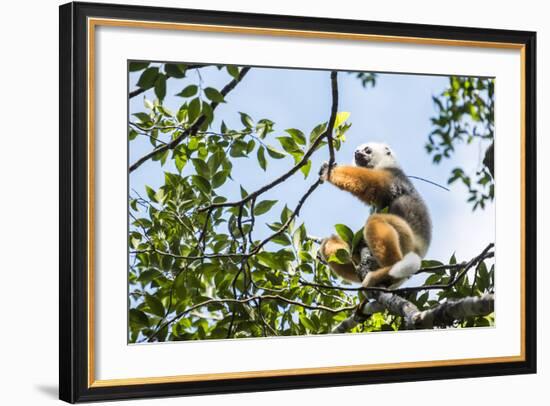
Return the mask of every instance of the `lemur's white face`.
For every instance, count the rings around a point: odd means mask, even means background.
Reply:
[[[399,166],[392,150],[386,144],[371,142],[358,146],[354,154],[354,162],[356,166],[370,168],[377,168],[381,169],[384,168],[397,167]]]

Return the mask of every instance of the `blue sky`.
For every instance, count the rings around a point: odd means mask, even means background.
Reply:
[[[458,147],[454,156],[438,165],[432,164],[431,156],[424,151],[424,145],[431,128],[430,118],[437,113],[431,96],[439,94],[448,83],[448,77],[404,74],[378,74],[376,87],[365,89],[353,75],[341,71],[338,78],[339,88],[339,111],[351,112],[349,120],[353,125],[346,134],[347,140],[336,154],[337,163],[348,164],[357,145],[370,141],[384,142],[392,146],[405,172],[445,185],[451,169],[458,166],[463,167],[467,173],[473,173],[479,168],[486,145],[474,143]],[[307,134],[318,124],[328,120],[331,106],[329,71],[265,68],[252,68],[245,78],[216,110],[213,129],[218,131],[222,118],[231,129],[242,129],[238,111],[245,111],[255,120],[267,118],[275,122],[275,131],[265,140],[281,149],[275,137],[283,135],[285,128],[298,128]],[[470,259],[495,239],[494,204],[488,204],[485,210],[472,212],[464,185],[456,183],[450,186],[450,192],[418,180],[412,181],[427,202],[433,220],[433,241],[426,258],[447,261],[455,251],[458,260]],[[334,233],[334,224],[343,223],[356,230],[364,224],[369,214],[369,208],[352,196],[325,183],[311,196],[302,209],[299,221],[306,223],[309,234],[321,237]],[[230,181],[217,191],[230,199],[239,197],[239,182],[249,191],[253,191],[288,170],[294,164],[291,157],[280,160],[268,159],[268,167],[265,173],[259,168],[254,153],[250,159],[241,158],[234,161],[233,177],[235,182]],[[313,155],[311,173],[306,180],[300,172],[288,181],[263,195],[263,199],[279,200],[273,211],[277,215],[286,203],[292,208],[315,178],[320,165],[328,159],[328,152],[322,149]],[[202,86],[220,88],[231,79],[225,70],[219,71],[215,68],[204,68],[199,71],[189,72],[186,79],[170,79],[167,83],[167,96],[163,105],[176,111],[184,99],[174,96],[187,85],[202,80]],[[130,174],[130,187],[144,194],[144,184],[149,185],[156,189],[164,182],[164,170],[177,171],[168,165],[162,168],[158,162],[149,161]],[[129,159],[131,164],[153,147],[142,135],[130,143]],[[144,110],[143,98],[154,99],[154,92],[150,90],[132,99],[129,106],[130,114]],[[270,221],[270,213],[258,218],[254,238],[261,238],[270,232],[260,224]],[[130,90],[134,90],[139,74],[130,74]],[[185,168],[184,175],[190,173],[191,168]]]

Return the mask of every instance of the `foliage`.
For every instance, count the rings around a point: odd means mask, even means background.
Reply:
[[[300,208],[320,183],[311,167],[311,156],[328,145],[330,133],[335,150],[339,149],[350,126],[349,113],[332,111],[331,119],[320,123],[308,131],[295,128],[276,131],[276,123],[268,118],[255,119],[245,112],[239,112],[240,126],[231,129],[223,120],[218,128],[213,128],[217,105],[229,102],[228,92],[242,81],[247,68],[232,66],[216,66],[226,76],[228,83],[223,89],[188,82],[186,74],[191,67],[183,64],[152,64],[140,62],[130,64],[130,71],[139,73],[138,89],[154,91],[155,100],[144,99],[144,109],[131,115],[128,131],[130,142],[145,136],[153,147],[151,160],[157,161],[165,181],[157,190],[147,185],[141,190],[131,190],[129,200],[130,227],[129,232],[130,265],[129,270],[129,341],[134,342],[283,336],[327,333],[354,311],[363,296],[341,290],[330,290],[304,285],[304,281],[321,285],[341,286],[341,282],[317,256],[318,242],[308,236],[307,226],[298,219]],[[256,160],[259,176],[265,173],[274,160],[286,160],[289,164],[284,180],[291,176],[301,176],[311,184],[295,207],[277,205],[278,201],[264,198],[263,193],[277,185],[272,182],[257,191],[249,191],[232,176],[234,164],[243,159]],[[480,265],[473,283],[466,281],[434,298],[425,294],[409,298],[420,307],[435,300],[491,290],[493,270]],[[400,328],[400,318],[380,312],[355,328],[351,332],[393,330]],[[178,94],[182,105],[174,112],[163,105],[167,78],[183,84]],[[336,225],[334,230],[355,248],[360,244],[361,232],[354,232],[344,225]],[[442,282],[450,275],[443,274],[429,276],[429,282]],[[487,322],[475,319],[464,325],[482,325]],[[229,200],[227,195],[239,195],[237,201]]]
[[[434,128],[429,137],[425,147],[427,152],[432,155],[433,162],[436,164],[447,158],[451,158],[459,143],[471,144],[476,140],[487,149],[485,154],[492,154],[492,147],[486,147],[492,144],[494,137],[494,79],[488,78],[464,77],[450,76],[448,87],[438,96],[434,96],[433,100],[439,112],[438,116],[430,118]],[[485,207],[486,202],[494,199],[493,165],[491,156],[489,161],[479,162],[477,171],[473,174],[460,167],[454,168],[448,180],[449,184],[460,180],[468,189],[468,202],[473,203],[473,210]]]

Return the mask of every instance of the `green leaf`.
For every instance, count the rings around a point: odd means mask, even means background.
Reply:
[[[192,159],[192,162],[197,174],[207,179],[209,179],[211,175],[209,166],[202,159],[194,158],[196,159]]]
[[[139,112],[137,113],[133,113],[133,115],[139,119],[142,124],[150,123],[150,125],[152,125],[150,116],[147,114],[143,112]]]
[[[161,272],[155,269],[149,269],[140,273],[139,278],[138,276],[138,281],[144,283],[142,284],[146,284],[150,282],[158,277],[162,276]]]
[[[179,173],[181,173],[187,162],[187,158],[185,155],[181,154],[177,154],[175,157],[175,162],[176,168],[177,168]]]
[[[286,129],[285,131],[290,135],[295,142],[301,145],[305,145],[307,141],[305,136],[302,131],[301,131],[297,129]]]
[[[226,181],[228,177],[229,173],[229,171],[223,171],[217,172],[212,178],[211,182],[212,186],[212,188],[217,188],[223,185]]]
[[[429,267],[439,266],[443,265],[443,263],[439,261],[435,260],[422,260],[421,266],[422,268]]]
[[[140,71],[148,67],[149,66],[149,62],[130,62],[129,65],[129,71],[132,72]]]
[[[242,124],[247,128],[252,129],[254,125],[253,121],[249,115],[243,112],[239,112]]]
[[[267,151],[271,158],[277,159],[281,159],[287,156],[286,155],[286,154],[269,145],[267,147]]]
[[[436,273],[431,275],[425,280],[424,285],[430,285],[437,284],[441,279],[442,275]]]
[[[184,299],[188,297],[187,292],[185,272],[181,272],[176,278],[174,282],[174,287],[176,295],[176,297],[180,299]]]
[[[199,117],[201,113],[201,101],[199,98],[195,98],[189,103],[188,112],[189,122],[192,124],[196,122]]]
[[[351,246],[352,248],[352,253],[355,252],[360,243],[362,242],[364,238],[363,233],[364,235],[363,228],[362,228],[359,230],[354,234]]]
[[[161,101],[165,98],[166,94],[166,76],[163,74],[159,74],[155,83],[155,94],[160,101]]]
[[[151,88],[154,86],[158,76],[159,72],[159,68],[157,67],[150,67],[152,68],[147,68],[141,75],[137,83],[137,86],[141,88],[146,90]]]
[[[310,142],[312,142],[326,131],[327,123],[322,123],[315,127],[310,134]]]
[[[148,327],[149,325],[149,321],[147,316],[141,311],[137,309],[130,309],[129,312],[129,317],[130,323],[138,326],[139,327]]]
[[[289,238],[286,234],[279,234],[271,239],[270,241],[277,244],[285,246],[287,246],[291,245],[291,242]]]
[[[205,102],[203,103],[202,104],[202,113],[205,117],[205,120],[203,125],[204,126],[200,128],[204,131],[206,131],[208,127],[213,120],[214,116],[213,114],[213,110],[210,104],[210,103]]]
[[[332,255],[328,258],[328,262],[333,262],[339,264],[347,264],[351,262],[351,257],[349,251],[345,249],[338,249],[336,253]]]
[[[421,308],[426,302],[428,300],[429,296],[429,292],[424,292],[416,301],[416,305]]]
[[[211,87],[207,87],[204,91],[205,94],[207,98],[214,102],[219,103],[224,103],[225,101],[223,95],[216,89]]]
[[[233,78],[238,79],[239,77],[239,69],[237,66],[233,65],[227,65],[226,68],[228,72]]]
[[[183,90],[177,94],[176,95],[176,96],[185,97],[190,97],[194,96],[197,92],[198,91],[198,87],[195,85],[190,85],[186,87]]]
[[[300,168],[300,171],[304,174],[304,178],[307,178],[311,169],[312,164],[311,160],[308,160],[307,163]]]
[[[208,158],[207,163],[211,173],[214,173],[219,167],[221,165],[225,158],[225,152],[221,149],[214,153]]]
[[[164,307],[162,303],[159,299],[152,295],[146,295],[145,300],[149,308],[151,313],[160,317],[164,316],[165,311]]]
[[[454,265],[457,263],[456,257],[454,252],[449,261],[449,264]]]
[[[338,235],[350,246],[352,246],[354,235],[353,231],[350,228],[343,224],[335,224],[335,229]]]
[[[241,140],[235,140],[231,146],[230,151],[230,156],[233,157],[246,157],[247,155],[248,144],[245,142]]]
[[[198,175],[193,175],[192,178],[192,183],[202,192],[207,195],[209,195],[211,191],[211,187],[209,181],[203,177]]]
[[[255,216],[259,216],[268,212],[277,202],[277,200],[265,200],[255,204],[254,209],[254,214]]]
[[[165,63],[164,69],[167,75],[171,77],[178,78],[184,78],[185,76],[185,65],[179,64],[171,64],[167,63],[166,65]]]
[[[293,138],[289,137],[277,137],[281,145],[285,151],[289,153],[298,152],[302,152],[300,148],[296,143]]]
[[[309,320],[305,314],[300,314],[299,317],[300,322],[305,328],[311,332],[315,332],[316,330],[315,325]]]
[[[149,100],[144,97],[144,106],[148,109],[152,110],[154,108],[154,104]]]
[[[145,185],[146,192],[150,200],[156,202],[156,198],[155,196],[156,192],[152,188],[147,185]]]
[[[350,112],[341,112],[337,113],[335,120],[334,128],[336,128],[340,126],[342,124],[349,118],[350,114]]]
[[[267,163],[265,156],[265,148],[262,146],[260,146],[257,151],[257,157],[259,165],[264,171],[266,171]],[[137,137],[137,132],[136,135]]]
[[[281,268],[282,265],[284,266],[285,265],[280,263],[280,261],[275,257],[277,256],[273,253],[267,252],[259,252],[255,257],[256,260],[262,265],[272,269],[277,269]]]

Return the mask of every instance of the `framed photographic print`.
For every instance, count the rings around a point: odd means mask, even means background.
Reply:
[[[531,32],[69,2],[60,7],[60,396],[67,402],[331,386],[528,373],[536,372],[536,286],[535,33]]]

